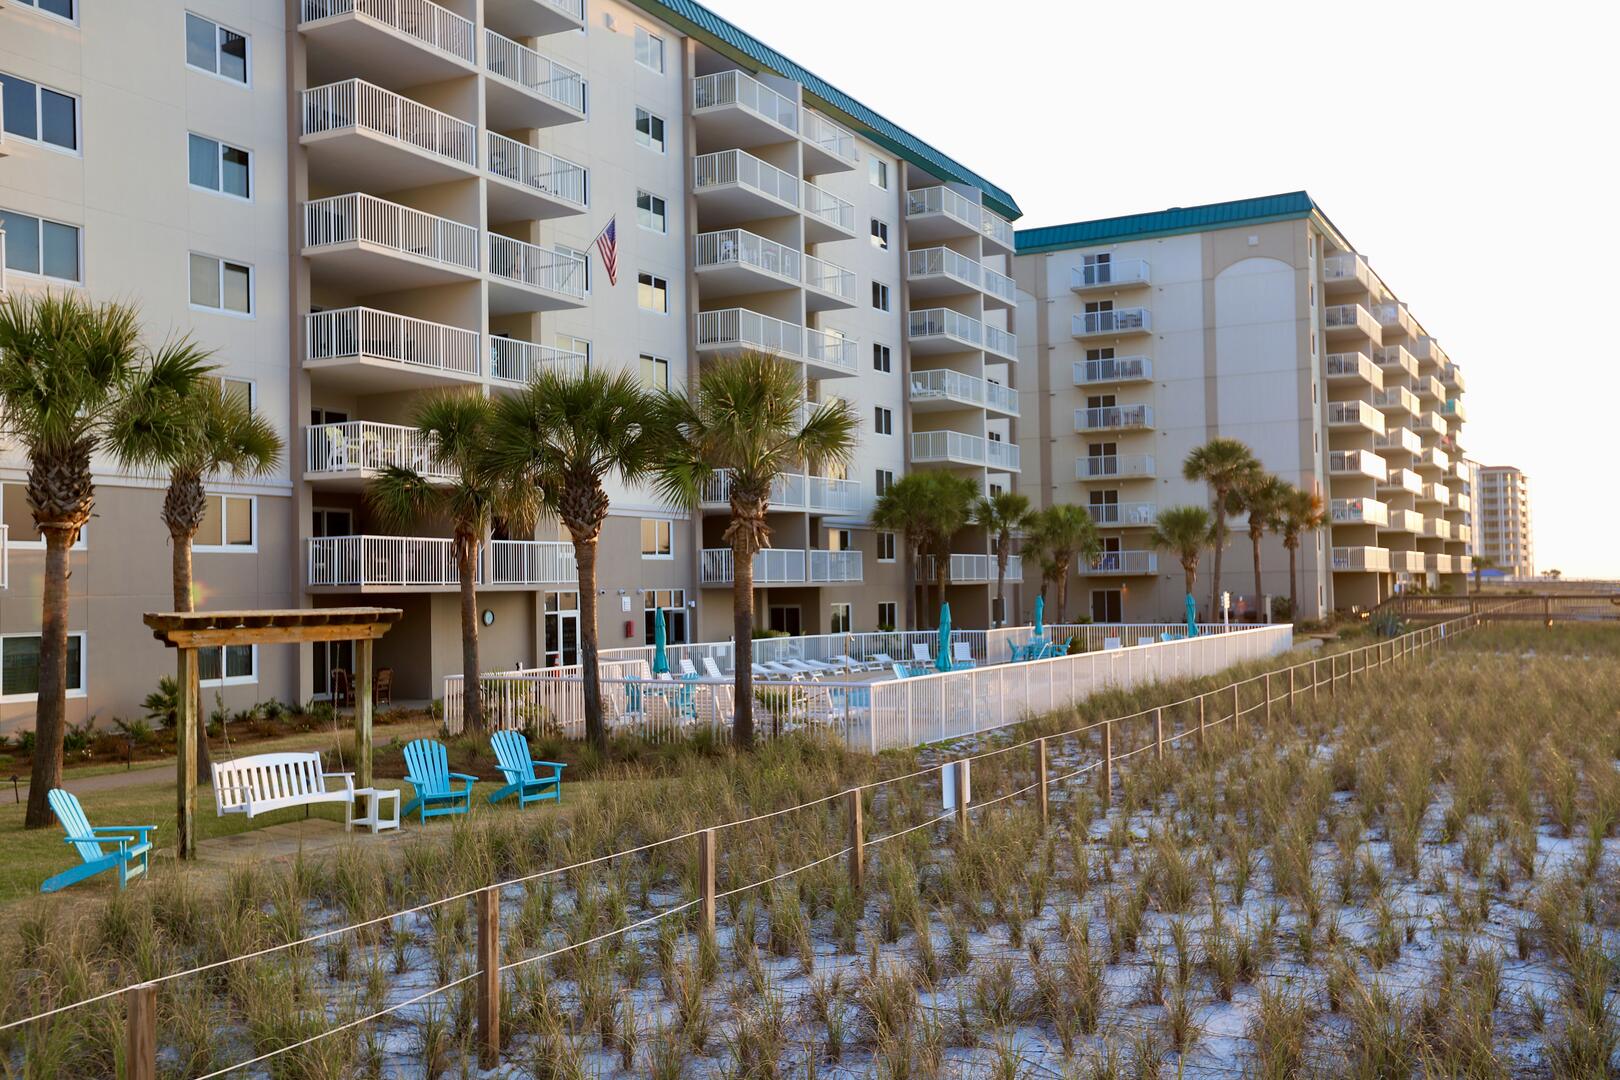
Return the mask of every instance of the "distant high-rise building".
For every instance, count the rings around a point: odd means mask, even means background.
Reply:
[[[1512,466],[1481,466],[1480,471],[1480,505],[1479,524],[1481,535],[1480,554],[1490,558],[1505,574],[1520,578],[1533,577],[1536,573],[1531,505],[1528,478],[1519,468]]]

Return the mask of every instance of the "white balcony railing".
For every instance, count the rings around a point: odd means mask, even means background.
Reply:
[[[490,565],[488,580],[491,585],[526,585],[571,584],[579,580],[573,544],[565,542],[522,540],[492,540],[488,546]]]
[[[911,442],[911,455],[914,463],[952,463],[972,465],[985,465],[992,469],[1018,471],[1021,466],[1020,449],[1017,444],[993,440],[950,430],[913,432]]]
[[[300,0],[300,23],[307,24],[342,15],[356,14],[377,22],[419,42],[470,63],[475,61],[475,23],[427,0]]]
[[[794,208],[801,207],[801,181],[792,175],[741,150],[727,150],[698,156],[694,162],[694,184],[697,190],[732,186],[744,188]]]
[[[361,476],[392,467],[409,469],[423,476],[436,479],[451,479],[458,475],[454,466],[436,460],[434,439],[415,427],[366,421],[352,421],[305,426],[305,468],[307,473],[328,476]]]
[[[1420,534],[1423,530],[1424,518],[1422,514],[1414,510],[1402,509],[1392,509],[1388,511],[1389,521],[1383,528],[1390,532]]]
[[[307,584],[312,587],[452,587],[460,584],[453,540],[445,538],[405,537],[370,535],[309,538],[307,549]]]
[[[859,583],[863,581],[863,553],[859,551],[837,551],[810,549],[808,553],[808,580],[812,583]]]
[[[907,256],[908,278],[946,277],[997,298],[1008,304],[1015,302],[1016,286],[1012,279],[951,248],[940,246],[909,251]]]
[[[1323,265],[1323,279],[1329,283],[1348,282],[1356,282],[1366,287],[1370,286],[1373,279],[1370,268],[1364,257],[1353,252],[1336,254],[1325,259]]]
[[[485,68],[492,74],[556,105],[576,113],[584,113],[584,80],[580,73],[492,30],[485,28]]]
[[[1384,433],[1386,429],[1384,417],[1369,403],[1360,401],[1328,402],[1328,425],[1336,427],[1361,427],[1378,434]]]
[[[1397,372],[1413,378],[1418,374],[1419,365],[1417,360],[1405,347],[1398,345],[1377,347],[1372,354],[1372,358],[1377,365],[1388,373]]]
[[[727,266],[746,266],[795,284],[803,280],[803,255],[796,249],[741,229],[728,229],[700,234],[696,237],[696,265],[699,269]]]
[[[734,308],[697,313],[697,343],[699,347],[752,348],[793,358],[801,358],[805,355],[804,330],[802,326],[741,308]]]
[[[911,339],[952,339],[970,348],[982,348],[984,343],[983,324],[971,317],[947,308],[933,308],[913,311],[909,314],[908,332]]]
[[[1152,327],[1151,313],[1148,309],[1136,307],[1077,313],[1072,318],[1072,337],[1111,335],[1151,331]]]
[[[1016,472],[1021,470],[1021,450],[1017,444],[992,438],[985,440],[986,466],[991,471],[1001,470]]]
[[[1129,286],[1150,284],[1150,265],[1143,259],[1122,259],[1080,265],[1071,269],[1071,290],[1082,290],[1111,286]]]
[[[1094,480],[1150,478],[1156,476],[1156,463],[1153,455],[1133,454],[1114,455],[1090,455],[1076,458],[1076,479],[1081,481]]]
[[[1013,246],[1013,227],[998,215],[944,185],[931,186],[906,192],[906,211],[908,218],[940,214],[955,220],[971,231],[979,234],[1006,248]]]
[[[753,559],[753,581],[756,586],[764,585],[804,583],[807,579],[807,552],[802,549],[782,549],[772,548],[757,552]],[[734,558],[731,548],[707,548],[702,550],[700,558],[700,582],[705,585],[728,585],[734,581]]]
[[[1357,304],[1345,304],[1325,307],[1323,314],[1323,324],[1326,329],[1333,330],[1345,329],[1358,331],[1375,341],[1381,341],[1381,327],[1368,310]]]
[[[1377,409],[1403,414],[1418,414],[1421,410],[1421,406],[1416,396],[1406,386],[1389,386],[1379,390],[1374,390],[1372,402]]]
[[[802,206],[805,213],[846,232],[853,232],[855,225],[855,210],[853,204],[807,181],[802,183]]]
[[[1146,356],[1126,356],[1093,359],[1073,362],[1073,380],[1076,385],[1146,381],[1153,379],[1152,361]]]
[[[1336,524],[1368,524],[1382,526],[1388,523],[1388,506],[1377,499],[1363,498],[1333,499],[1330,504],[1331,521]]]
[[[494,132],[487,132],[489,173],[570,204],[581,210],[585,210],[587,195],[587,170],[582,166]]]
[[[1155,523],[1157,515],[1157,506],[1151,503],[1089,503],[1085,507],[1097,526],[1150,526]]]
[[[853,514],[861,512],[861,487],[858,481],[839,478],[799,474],[781,474],[774,479],[769,500],[770,510],[805,510],[828,513]],[[730,505],[732,475],[730,470],[718,470],[704,485],[700,501],[703,506],[711,508],[724,508]]]
[[[853,165],[859,161],[859,155],[855,136],[842,126],[811,110],[806,110],[802,115],[802,135],[805,140],[831,155]]]
[[[1075,427],[1076,431],[1148,429],[1154,427],[1154,410],[1150,405],[1126,405],[1075,409]]]
[[[1387,477],[1387,465],[1383,458],[1375,453],[1364,451],[1330,451],[1329,472],[1334,475],[1367,477],[1382,481]]]
[[[478,269],[477,228],[366,194],[350,193],[304,203],[304,247],[307,252],[350,243],[359,243],[473,272]]]
[[[1339,378],[1356,379],[1380,388],[1383,386],[1383,372],[1366,353],[1357,352],[1331,353],[1326,355],[1324,368],[1326,376],[1331,379]]]
[[[357,78],[302,91],[302,135],[309,136],[347,130],[363,130],[473,169],[477,167],[476,129],[474,125]]]
[[[1390,552],[1383,548],[1367,546],[1332,548],[1332,569],[1337,572],[1386,572],[1390,570]]]
[[[309,314],[305,319],[309,361],[381,359],[418,369],[430,369],[458,375],[476,376],[480,373],[479,352],[480,335],[474,331],[363,307],[354,307]]]
[[[794,101],[740,70],[733,69],[696,77],[693,81],[693,111],[700,115],[706,110],[735,106],[757,115],[790,132],[799,131],[799,109]]]
[[[1408,469],[1397,468],[1389,470],[1380,486],[1392,489],[1405,491],[1415,494],[1421,493],[1424,481],[1418,474]]]
[[[583,353],[551,347],[521,340],[492,335],[490,342],[490,376],[492,380],[517,385],[525,385],[547,369],[560,371],[565,374],[576,375],[583,373],[586,367],[586,358]]]
[[[1145,575],[1158,573],[1157,553],[1149,551],[1113,551],[1103,553],[1087,567],[1087,572],[1094,575]]]
[[[1391,428],[1381,434],[1375,434],[1374,443],[1376,449],[1402,451],[1416,454],[1422,451],[1422,442],[1415,433],[1405,426]]]
[[[827,260],[806,254],[803,258],[803,282],[806,287],[837,296],[852,304],[856,301],[857,276],[854,272]]]
[[[984,325],[984,347],[986,351],[1008,359],[1016,359],[1017,351],[1016,335],[992,325]]]
[[[814,328],[804,328],[805,359],[812,364],[835,368],[852,375],[857,372],[859,364],[859,342],[838,333]]]
[[[983,379],[954,371],[941,369],[913,370],[910,382],[910,400],[914,402],[940,400],[953,401],[966,405],[984,407],[989,403],[991,391],[998,391],[995,407],[1006,411],[1008,404],[1016,413],[1016,397],[1003,386],[989,383]]]
[[[503,235],[491,233],[488,237],[490,274],[518,284],[583,301],[585,296],[585,264],[583,259],[560,251],[514,239]]]

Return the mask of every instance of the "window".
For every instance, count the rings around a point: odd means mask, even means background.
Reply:
[[[660,117],[638,106],[635,110],[636,138],[638,144],[661,153],[665,152],[665,121]]]
[[[232,495],[208,495],[203,521],[194,539],[194,551],[253,551],[256,547],[256,498],[252,496]]]
[[[199,684],[203,686],[218,686],[256,683],[258,679],[257,666],[257,645],[232,645],[221,647],[203,648],[198,650]]]
[[[637,216],[640,227],[662,234],[667,232],[666,201],[662,198],[644,191],[637,191]]]
[[[873,348],[873,369],[885,373],[892,372],[892,359],[890,346],[874,343]]]
[[[588,294],[591,289],[591,260],[587,251],[576,249],[558,243],[553,245],[556,251],[568,258],[576,260],[583,274],[583,289]]]
[[[877,469],[875,473],[875,482],[874,491],[876,496],[881,496],[894,484],[895,480],[893,470]]]
[[[876,218],[871,218],[871,243],[880,250],[889,250],[889,227],[887,223]]]
[[[666,279],[647,273],[639,273],[638,278],[638,305],[644,310],[662,313],[668,313],[668,285]]]
[[[39,659],[41,635],[24,634],[5,635],[0,642],[0,700],[11,701],[33,700],[38,694]],[[81,697],[85,695],[86,675],[85,633],[75,631],[67,636],[67,691],[69,697]]]
[[[38,11],[72,22],[76,20],[76,0],[16,0],[23,6],[35,7]]]
[[[885,190],[889,188],[888,162],[869,156],[869,179],[871,184],[876,187]]]
[[[830,605],[830,611],[828,633],[851,633],[852,623],[851,604],[847,603],[834,603]]]
[[[81,282],[81,233],[78,227],[6,210],[0,208],[0,230],[6,233],[5,262],[7,270],[76,284]]]
[[[246,36],[191,13],[186,14],[186,62],[190,66],[238,83],[247,84],[249,80],[249,42]]]
[[[881,562],[893,562],[896,558],[896,534],[892,532],[877,532],[876,537],[876,559]]]
[[[846,528],[827,529],[827,550],[845,552],[854,550],[853,543],[853,531]]]
[[[226,397],[230,399],[240,401],[250,409],[255,409],[257,405],[256,394],[256,383],[252,380],[220,376],[219,381]]]
[[[642,27],[636,26],[634,36],[634,57],[636,62],[642,66],[659,73],[663,73],[665,69],[663,39]]]
[[[655,644],[654,612],[662,610],[664,616],[667,644],[685,643],[688,639],[685,593],[683,589],[660,590],[648,589],[644,594],[645,630],[645,644]]]
[[[644,518],[641,522],[641,554],[644,559],[673,559],[672,534],[672,522],[668,520]]]
[[[877,606],[877,629],[884,631],[891,631],[897,626],[897,602],[889,601],[887,602],[879,602]]]
[[[189,181],[192,187],[247,199],[251,197],[251,152],[196,134],[189,134]]]
[[[875,432],[880,435],[893,435],[893,415],[891,409],[876,405],[874,418]]]
[[[9,135],[74,152],[80,150],[79,99],[71,95],[47,88],[11,75],[0,74],[0,96],[3,100],[4,132]]]
[[[874,281],[872,285],[872,305],[876,310],[890,311],[890,289],[887,285]]]
[[[43,550],[45,546],[43,536],[35,526],[31,509],[26,498],[26,482],[12,481],[0,485],[0,509],[4,511],[1,519],[8,528],[9,547],[31,550]],[[86,550],[88,527],[85,527],[71,550]]]
[[[555,347],[561,350],[577,353],[583,356],[586,368],[589,369],[592,353],[592,345],[590,340],[558,333],[554,337]]]
[[[252,272],[249,266],[193,252],[190,256],[190,301],[193,307],[249,315],[253,315],[252,294]]]
[[[660,390],[668,390],[670,385],[669,376],[669,363],[667,359],[648,354],[640,354],[640,360],[642,376],[645,385],[651,389]]]

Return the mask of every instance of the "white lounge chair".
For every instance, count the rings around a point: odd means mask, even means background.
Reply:
[[[933,659],[926,644],[922,643],[914,643],[912,647],[913,661],[919,664],[928,665],[933,663]]]
[[[680,672],[683,676],[687,675],[691,675],[695,676],[699,674],[694,664],[690,659],[683,658],[678,661]]]
[[[962,668],[975,668],[976,663],[972,655],[971,646],[968,642],[954,642],[952,648],[952,654],[951,658],[953,667]]]
[[[787,666],[780,662],[764,662],[761,666],[777,677],[787,679],[791,681],[800,681],[805,677],[803,672]]]
[[[752,673],[755,679],[772,680],[782,678],[779,674],[768,669],[763,665],[756,662],[751,665]]]
[[[704,656],[701,660],[705,675],[712,679],[724,679],[725,677],[718,667],[717,663],[712,657]]]
[[[1150,645],[1154,643],[1154,638],[1150,636],[1143,636],[1138,638],[1138,645],[1141,646]]]
[[[1122,643],[1120,638],[1105,638],[1103,647],[1105,651],[1110,650],[1117,650],[1122,648]]]
[[[867,662],[870,670],[881,670],[892,668],[896,663],[889,654],[878,652],[869,656]]]
[[[875,666],[871,663],[857,660],[848,654],[839,654],[831,657],[830,661],[841,665],[844,670],[851,673],[856,672],[870,670]]]

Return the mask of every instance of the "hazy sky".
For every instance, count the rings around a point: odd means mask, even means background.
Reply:
[[[1616,330],[1598,316],[1620,310],[1620,218],[1616,177],[1620,10],[1611,4],[1253,3],[898,2],[887,0],[708,0],[708,6],[1008,191],[1024,210],[1023,227],[1305,189],[1466,372],[1464,447],[1483,464],[1517,464],[1531,477],[1538,566],[1573,576],[1620,576],[1620,503],[1613,479],[1620,433]]]

